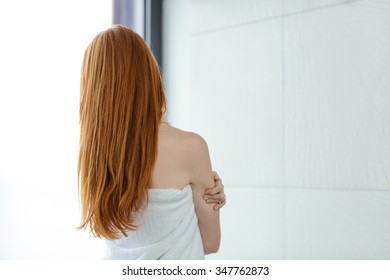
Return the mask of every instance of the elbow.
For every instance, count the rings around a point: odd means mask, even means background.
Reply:
[[[205,255],[217,253],[219,248],[215,247],[217,248],[204,248]]]
[[[220,246],[220,242],[218,242],[220,241],[211,243],[207,244],[204,244],[204,252],[206,255],[216,253],[218,252]]]

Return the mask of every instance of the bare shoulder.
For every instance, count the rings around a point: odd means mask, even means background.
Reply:
[[[195,154],[208,152],[208,148],[207,143],[203,137],[196,133],[188,131],[185,131],[172,126],[169,126],[166,131],[170,131],[170,133],[173,143],[174,141],[177,146],[175,147],[183,150],[182,151],[188,155],[192,155]]]
[[[171,126],[168,130],[171,130],[172,135],[175,135],[176,147],[175,149],[181,153],[182,166],[188,175],[189,180],[193,187],[202,189],[213,186],[214,183],[212,174],[212,170],[209,152],[207,143],[203,137],[196,133],[182,130]]]
[[[207,143],[205,139],[201,136],[200,135],[190,131],[186,137],[186,149],[190,156],[189,158],[193,161],[195,160],[200,164],[204,164],[210,161],[209,156],[209,151]]]
[[[210,162],[206,141],[199,135],[195,133],[182,130],[165,123],[159,125],[158,150],[157,156],[151,180],[151,187],[161,188],[166,187],[181,187],[192,183],[201,181],[202,185],[209,185],[209,182],[203,183],[204,173],[208,174]]]
[[[207,144],[204,138],[198,134],[193,132],[187,132],[187,144],[193,147],[198,148],[207,148]]]

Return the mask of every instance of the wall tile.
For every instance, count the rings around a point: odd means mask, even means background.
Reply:
[[[232,186],[228,185],[224,187],[227,195],[227,204],[220,210],[221,220],[221,228],[222,238],[220,250],[217,254],[208,255],[206,259],[241,259],[245,260],[252,259],[281,259],[283,251],[283,189],[262,188],[258,186],[253,187]]]
[[[389,14],[390,2],[380,4],[379,1],[363,1],[328,9],[285,18],[285,88],[286,120],[285,124],[286,166],[286,186],[319,187],[323,188],[380,189],[390,189],[390,100],[389,96],[390,88],[390,53],[388,49],[390,42],[390,19]]]
[[[283,10],[284,8],[284,14],[309,11],[313,9],[317,9],[329,7],[356,1],[357,0],[302,0],[284,0],[284,4]]]
[[[193,33],[199,33],[211,31],[247,23],[280,15],[282,11],[282,0],[202,0],[191,0],[191,11],[192,15],[191,20],[191,29]]]
[[[286,259],[390,259],[390,191],[371,191],[319,190],[291,189],[286,191],[285,213],[286,217]]]
[[[306,12],[317,9],[327,8],[353,2],[360,1],[358,0],[273,0],[190,0],[190,4],[191,16],[189,17],[191,33],[196,34],[215,31],[239,25],[243,25],[264,20],[269,20],[293,13]]]
[[[208,142],[214,168],[221,173],[226,182],[233,184],[260,185],[281,185],[283,180],[282,171],[282,147],[283,143],[282,130],[282,111],[281,48],[281,21],[274,21],[241,27],[193,37],[191,44],[191,65],[190,96],[192,129],[204,137]]]

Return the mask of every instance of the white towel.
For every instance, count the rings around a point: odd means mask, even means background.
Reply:
[[[127,237],[124,236],[115,240],[105,240],[107,245],[106,254],[104,259],[143,259],[147,260],[160,259],[169,259],[173,260],[186,259],[204,259],[204,252],[196,214],[193,201],[191,186],[187,185],[184,189],[148,189],[149,198],[147,206],[137,216],[135,222],[139,227],[136,231],[127,232]]]

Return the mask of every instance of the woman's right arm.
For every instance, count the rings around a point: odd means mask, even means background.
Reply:
[[[214,210],[214,204],[207,204],[204,200],[204,193],[207,188],[211,188],[215,186],[214,176],[212,170],[208,147],[206,141],[200,136],[192,132],[187,149],[189,155],[188,160],[188,167],[191,185],[192,186],[193,198],[200,231],[203,243],[205,254],[216,253],[219,249],[221,237],[219,214],[219,210]]]

